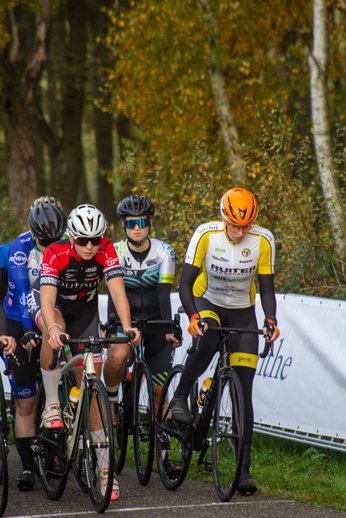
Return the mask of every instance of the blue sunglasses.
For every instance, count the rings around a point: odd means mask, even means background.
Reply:
[[[140,229],[150,226],[150,219],[140,218],[136,219],[124,220],[124,227],[128,229],[134,229],[137,224]]]

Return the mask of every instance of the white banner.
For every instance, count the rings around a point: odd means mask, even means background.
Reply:
[[[254,382],[253,395],[255,422],[264,425],[292,430],[300,434],[306,433],[346,440],[346,349],[344,340],[346,336],[346,302],[342,301],[294,295],[288,295],[276,295],[277,303],[277,316],[281,335],[274,345],[274,356],[259,360]],[[188,319],[184,313],[181,320],[184,336],[183,348],[176,350],[175,363],[184,363],[187,349],[191,343],[191,336],[187,333]],[[256,310],[259,328],[263,325],[264,317],[259,297],[257,295]],[[178,294],[172,294],[172,313],[175,313],[180,305]],[[210,367],[202,377],[200,384],[205,377],[213,375],[216,359],[216,355]],[[263,351],[264,339],[259,337],[260,351]]]
[[[314,434],[346,441],[346,349],[344,341],[346,337],[346,301],[326,299],[288,294],[289,295],[277,295],[277,316],[281,334],[274,346],[274,356],[259,360],[255,377],[253,395],[255,422],[260,425],[288,429],[300,434]],[[175,364],[185,362],[187,348],[191,345],[191,336],[187,333],[188,321],[187,315],[181,314],[181,323],[184,338],[182,347],[175,350]],[[99,295],[100,317],[103,323],[107,320],[107,295]],[[171,295],[173,316],[177,311],[180,304],[179,294],[175,293]],[[259,298],[256,298],[256,310],[259,328],[264,318]],[[200,381],[200,385],[206,377],[213,375],[217,354]],[[7,377],[3,376],[5,390],[8,394],[10,389]],[[263,350],[264,340],[260,336],[260,350]]]

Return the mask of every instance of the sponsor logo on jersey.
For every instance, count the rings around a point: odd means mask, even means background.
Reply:
[[[221,257],[219,257],[212,255],[212,257],[216,260],[220,261],[221,262],[229,262],[229,260],[225,258]]]
[[[107,261],[107,267],[115,266],[119,264],[118,262],[118,258],[109,258]]]
[[[97,267],[95,266],[96,267],[88,268],[84,271],[87,273],[93,273],[97,271]]]
[[[131,268],[132,264],[132,261],[130,257],[126,257],[124,258],[125,262],[125,267],[130,268]]]
[[[31,234],[29,235],[25,238],[21,239],[20,240],[21,243],[26,243],[31,241]]]
[[[58,285],[57,284],[57,279],[53,277],[45,277],[41,275],[40,282],[41,285],[46,284]]]
[[[15,252],[15,253],[13,256],[9,257],[9,262],[13,262],[16,266],[21,266],[27,263],[27,257],[25,253],[21,251],[17,251],[19,252]]]
[[[54,273],[55,271],[55,269],[50,267],[45,264],[43,265],[42,266],[42,274]]]
[[[65,274],[65,278],[67,279],[71,279],[71,278],[75,277],[73,273],[66,272]]]
[[[96,286],[100,283],[100,279],[89,282],[78,283],[77,281],[71,281],[73,282],[66,281],[62,279],[59,279],[57,283],[59,287],[63,287],[68,289],[72,289],[85,290]]]
[[[217,252],[221,253],[225,253],[226,251],[225,249],[220,247],[216,247],[215,250]]]
[[[251,252],[251,250],[247,248],[243,249],[241,253],[242,253],[243,257],[247,257],[250,256]]]
[[[31,396],[31,392],[30,389],[26,388],[18,392],[18,396],[19,395],[23,397],[26,398]]]
[[[241,261],[240,259],[239,263],[245,264],[243,263],[249,263],[253,262],[253,260],[249,260]]]
[[[256,270],[256,266],[253,266],[249,268],[225,268],[212,264],[210,269],[214,272],[219,273],[225,275],[231,275],[235,274],[240,275],[249,275],[255,272]]]
[[[157,264],[158,260],[159,259],[156,258],[152,259],[148,259],[145,264],[149,267],[149,266],[153,266],[153,265]]]

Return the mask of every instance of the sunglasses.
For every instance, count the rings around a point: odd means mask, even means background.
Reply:
[[[137,219],[124,220],[124,227],[128,229],[134,229],[137,224],[140,229],[150,226],[150,219],[139,218]]]
[[[56,242],[61,238],[58,238],[54,240],[46,240],[38,239],[37,237],[38,244],[43,247],[47,247]]]
[[[237,233],[242,229],[243,231],[243,233],[248,233],[251,229],[253,225],[252,224],[243,226],[238,226],[231,223],[226,223],[227,226],[232,232]]]
[[[97,246],[101,244],[101,237],[99,236],[100,237],[95,237],[91,238],[87,237],[77,237],[75,240],[75,244],[76,244],[83,247],[87,246],[90,241],[93,246]]]

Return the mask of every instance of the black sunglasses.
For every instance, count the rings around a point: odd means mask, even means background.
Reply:
[[[37,238],[38,240],[38,244],[43,247],[47,247],[56,242],[61,238],[58,238],[54,240],[42,240]]]
[[[75,239],[75,243],[79,246],[80,246],[84,247],[87,246],[90,241],[93,246],[97,246],[100,245],[101,241],[101,237],[95,237],[91,238],[87,237],[78,237]]]

